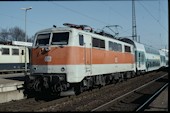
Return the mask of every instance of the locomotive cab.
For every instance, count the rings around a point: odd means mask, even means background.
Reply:
[[[50,89],[52,92],[59,93],[62,91],[68,90],[71,88],[70,83],[74,83],[79,82],[83,79],[85,71],[79,67],[85,68],[84,67],[79,65],[84,64],[84,57],[80,57],[84,52],[84,40],[81,36],[81,34],[79,38],[79,33],[74,31],[78,29],[70,28],[50,28],[52,29],[48,29],[40,31],[36,33],[34,43],[32,48],[31,65],[32,63],[31,70],[31,74],[28,78],[27,76],[26,84],[29,83],[29,85],[26,85],[32,87],[33,89],[37,91],[41,91],[44,89]],[[82,46],[83,47],[79,47],[79,42]],[[82,73],[83,76],[80,76],[79,73]],[[82,30],[77,30],[80,31]],[[79,40],[80,37],[80,42]]]
[[[31,70],[31,76],[28,78],[30,79],[29,82],[32,78],[32,84],[31,86],[34,90],[39,91],[44,90],[41,88],[47,89],[51,87],[53,87],[53,92],[57,92],[62,89],[59,89],[58,86],[60,86],[61,82],[65,82],[66,80],[66,65],[65,65],[67,53],[66,50],[67,46],[69,43],[69,36],[70,32],[68,31],[60,31],[52,29],[46,29],[48,30],[41,31],[36,34],[32,50],[31,63],[32,63]]]

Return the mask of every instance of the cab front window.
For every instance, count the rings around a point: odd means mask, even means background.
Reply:
[[[38,34],[36,42],[36,46],[42,46],[49,45],[50,35],[50,33],[46,33],[48,34]]]
[[[68,45],[69,33],[70,32],[62,32],[60,33],[53,33],[53,35],[51,45]]]

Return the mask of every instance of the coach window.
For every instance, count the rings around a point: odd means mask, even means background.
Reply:
[[[139,59],[140,61],[140,51],[138,55]]]
[[[2,55],[9,55],[9,48],[2,48]]]
[[[165,57],[163,57],[163,61],[165,64]]]
[[[12,49],[12,55],[19,55],[19,49]]]
[[[141,53],[141,62],[144,63],[144,55],[145,54]]]
[[[23,51],[22,49],[21,54],[24,55],[24,50]]]
[[[84,39],[83,35],[79,35],[79,45],[83,46],[84,44]]]

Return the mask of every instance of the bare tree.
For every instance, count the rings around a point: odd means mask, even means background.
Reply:
[[[25,32],[20,28],[16,26],[17,27],[15,27],[8,29],[1,29],[0,32],[0,41],[6,42],[7,41],[24,41],[25,43]],[[28,37],[28,34],[27,37],[27,42],[33,42],[34,38],[34,36]]]
[[[0,40],[3,41],[8,41],[9,39],[9,34],[8,29],[1,29],[0,34]]]
[[[13,27],[15,28],[10,28],[9,31],[10,35],[12,39],[12,40],[19,41],[25,41],[25,32],[21,29],[18,27]]]
[[[34,36],[32,36],[28,38],[28,42],[32,42],[32,44],[34,40]]]

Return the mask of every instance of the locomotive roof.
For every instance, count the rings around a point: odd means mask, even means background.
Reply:
[[[48,32],[55,31],[58,30],[56,31],[62,30],[60,31],[66,30],[67,31],[72,29],[74,28],[62,27],[59,27],[55,28],[49,28],[38,31],[37,33],[42,32]]]
[[[14,48],[12,47],[17,48],[23,48],[24,46],[12,45],[4,44],[0,44],[0,48],[3,47],[7,47]]]
[[[129,45],[130,43],[122,41],[123,40],[118,39],[113,37],[107,36],[102,35],[95,32],[94,31],[92,32],[87,31],[75,28],[65,27],[58,27],[54,28],[49,28],[38,31],[36,34],[39,33],[45,33],[59,31],[63,31],[61,32],[66,31],[76,30],[81,32],[89,34],[87,33],[92,34],[93,34],[95,38],[95,34],[97,37],[97,35],[102,37],[109,38],[113,39],[117,41],[123,42]],[[132,45],[132,44],[131,43],[131,45]]]
[[[73,29],[78,30],[82,32],[85,32],[94,34],[98,34],[99,35],[108,37],[116,39],[117,38],[113,38],[115,37],[110,34],[103,31],[104,32],[90,31],[86,30],[88,31],[76,28],[66,27],[56,27],[54,28],[50,28],[41,30],[36,33],[45,32],[59,31],[65,31],[72,30]]]

